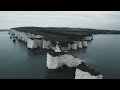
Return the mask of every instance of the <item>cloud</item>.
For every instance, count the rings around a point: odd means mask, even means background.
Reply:
[[[23,26],[31,26],[48,27],[77,27],[90,28],[107,29],[115,29],[120,30],[120,25],[119,27],[120,19],[120,11],[0,11],[0,28],[9,28]]]

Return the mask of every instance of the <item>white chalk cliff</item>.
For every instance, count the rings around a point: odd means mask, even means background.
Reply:
[[[87,41],[82,41],[82,43],[83,47],[87,47]]]
[[[103,79],[103,75],[99,74],[101,75],[96,76],[92,75],[88,72],[83,71],[79,69],[76,69],[75,75],[75,79]]]
[[[82,45],[82,41],[73,41],[77,44],[77,48],[82,48],[83,46]]]
[[[38,40],[27,39],[27,47],[31,49],[37,48],[38,46]]]
[[[81,65],[81,60],[79,58],[75,58],[71,55],[66,54],[58,56],[54,56],[49,54],[48,52],[47,54],[47,68],[50,69],[56,69],[63,66],[64,65],[65,65],[69,67],[77,67],[80,63]]]
[[[71,43],[71,49],[77,50],[77,43],[73,43],[72,45]]]

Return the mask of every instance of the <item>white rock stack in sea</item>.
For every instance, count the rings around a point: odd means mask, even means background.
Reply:
[[[77,50],[77,43],[73,42],[75,43],[71,44],[71,49]]]
[[[84,62],[80,62],[82,63],[77,67],[75,74],[75,79],[103,79],[103,75],[102,74],[89,69]]]
[[[75,58],[71,55],[67,54],[55,53],[57,52],[53,53],[58,55],[52,55],[54,54],[47,53],[47,68],[50,69],[57,69],[63,66],[64,65],[68,66],[69,67],[77,67],[80,63],[81,65],[81,60],[79,58]]]
[[[88,44],[87,46],[87,41],[82,41],[82,46],[86,48],[87,48]]]
[[[31,49],[34,49],[38,47],[38,40],[34,39],[30,39],[32,38],[28,39],[27,40],[27,47]]]

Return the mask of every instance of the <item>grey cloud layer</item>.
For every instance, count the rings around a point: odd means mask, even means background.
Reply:
[[[120,25],[119,27],[120,19],[120,12],[118,11],[86,11],[38,11],[20,11],[0,11],[0,28],[7,28],[23,26],[33,26],[50,27],[77,27],[90,28],[107,29],[115,29],[120,30]]]

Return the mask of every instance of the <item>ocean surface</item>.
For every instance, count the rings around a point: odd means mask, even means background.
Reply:
[[[61,71],[62,70],[54,71],[48,70],[46,66],[46,52],[41,50],[31,50],[27,49],[26,45],[24,42],[20,41],[13,42],[9,35],[7,31],[3,32],[0,32],[0,79],[74,79],[75,75],[74,74],[74,70],[70,70],[66,69]],[[86,49],[80,49],[76,51],[73,50],[69,52],[75,57],[77,57],[83,60],[85,60],[86,64],[91,68],[93,68],[97,71],[101,72],[104,76],[105,79],[120,79],[120,35],[94,35],[94,37],[93,41],[88,42],[88,48]]]

